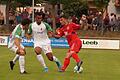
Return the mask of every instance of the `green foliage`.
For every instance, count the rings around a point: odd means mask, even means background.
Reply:
[[[77,15],[75,16],[79,17],[83,14],[87,14],[88,9],[87,2],[86,1],[78,0],[64,0],[66,1],[62,3],[64,4],[63,7],[65,14],[70,15]]]
[[[97,7],[98,6],[104,6],[108,5],[109,1],[110,0],[94,0],[94,1]]]
[[[103,2],[106,4],[109,4],[107,3],[111,0],[104,0]]]
[[[47,1],[51,4],[56,4],[60,3],[63,4],[63,10],[66,15],[75,15],[79,17],[81,14],[87,14],[88,7],[87,4],[86,0],[44,0]]]
[[[32,5],[32,0],[14,0],[17,2],[23,4],[20,6],[28,6]]]
[[[49,3],[54,5],[58,3],[59,2],[61,1],[59,0],[44,0],[46,1],[50,2]]]

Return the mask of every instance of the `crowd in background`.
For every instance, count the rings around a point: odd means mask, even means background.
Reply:
[[[98,31],[103,30],[104,32],[109,31],[120,31],[120,17],[118,17],[113,13],[112,12],[109,16],[108,12],[103,18],[103,16],[101,12],[96,12],[96,13],[88,15],[87,16],[83,14],[80,18],[79,20],[77,17],[76,18],[74,14],[72,17],[70,17],[71,20],[70,21],[77,23],[81,25],[81,29],[84,30],[94,30]]]
[[[113,13],[109,13],[108,15],[108,13],[103,17],[102,13],[100,12],[95,12],[97,13],[87,15],[83,14],[82,15],[80,18],[77,18],[74,14],[73,16],[69,16],[69,21],[72,22],[77,23],[81,25],[81,30],[94,30],[98,31],[103,30],[104,32],[109,31],[120,31],[120,17],[117,16]],[[13,12],[11,9],[9,12],[9,24],[13,26],[20,23],[22,19],[29,18],[31,21],[32,19],[32,13],[29,13],[26,9],[22,9],[24,10],[17,12]],[[38,10],[36,9],[35,8],[34,13],[38,12],[42,12],[45,13],[45,17],[44,21],[48,23],[52,26],[52,22],[53,18],[50,12],[48,11],[43,11],[42,9]],[[63,13],[62,13],[58,15],[56,15],[56,27],[60,27],[59,19],[61,15],[62,17]],[[2,12],[0,10],[0,25],[3,25],[4,23],[4,17]]]

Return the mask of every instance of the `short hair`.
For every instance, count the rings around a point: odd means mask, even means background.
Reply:
[[[42,12],[36,12],[35,14],[35,18],[38,14],[38,16],[42,16],[43,20],[45,16],[46,15]]]
[[[21,22],[21,23],[23,26],[27,24],[30,24],[31,22],[31,20],[27,18],[25,20],[24,18]]]

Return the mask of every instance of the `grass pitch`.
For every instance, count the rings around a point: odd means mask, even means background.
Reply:
[[[83,65],[84,70],[83,73],[78,74],[73,72],[73,69],[75,65],[76,65],[74,60],[72,58],[70,64],[66,71],[62,73],[57,71],[57,67],[55,63],[48,60],[44,54],[43,55],[44,58],[47,65],[49,69],[49,72],[45,73],[44,71],[43,73],[43,69],[42,67],[37,60],[36,56],[34,52],[33,48],[26,48],[26,53],[27,51],[26,58],[26,71],[30,74],[21,75],[19,72],[19,66],[18,61],[16,64],[13,71],[10,70],[9,65],[9,61],[12,60],[15,55],[15,54],[10,51],[5,47],[0,46],[0,80],[120,80],[120,50],[101,50],[85,49],[81,49],[79,55],[84,62]],[[66,53],[68,49],[59,49],[53,48],[54,55],[59,58],[62,63],[63,63],[64,58]]]

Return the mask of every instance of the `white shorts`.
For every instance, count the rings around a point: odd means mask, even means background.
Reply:
[[[10,47],[8,48],[15,53],[17,52],[18,48],[15,44]],[[21,44],[20,45],[22,49],[23,48],[24,50],[24,46]]]
[[[34,49],[36,47],[40,47],[44,53],[45,54],[52,52],[51,45],[50,44],[42,45],[38,43],[34,43]]]

